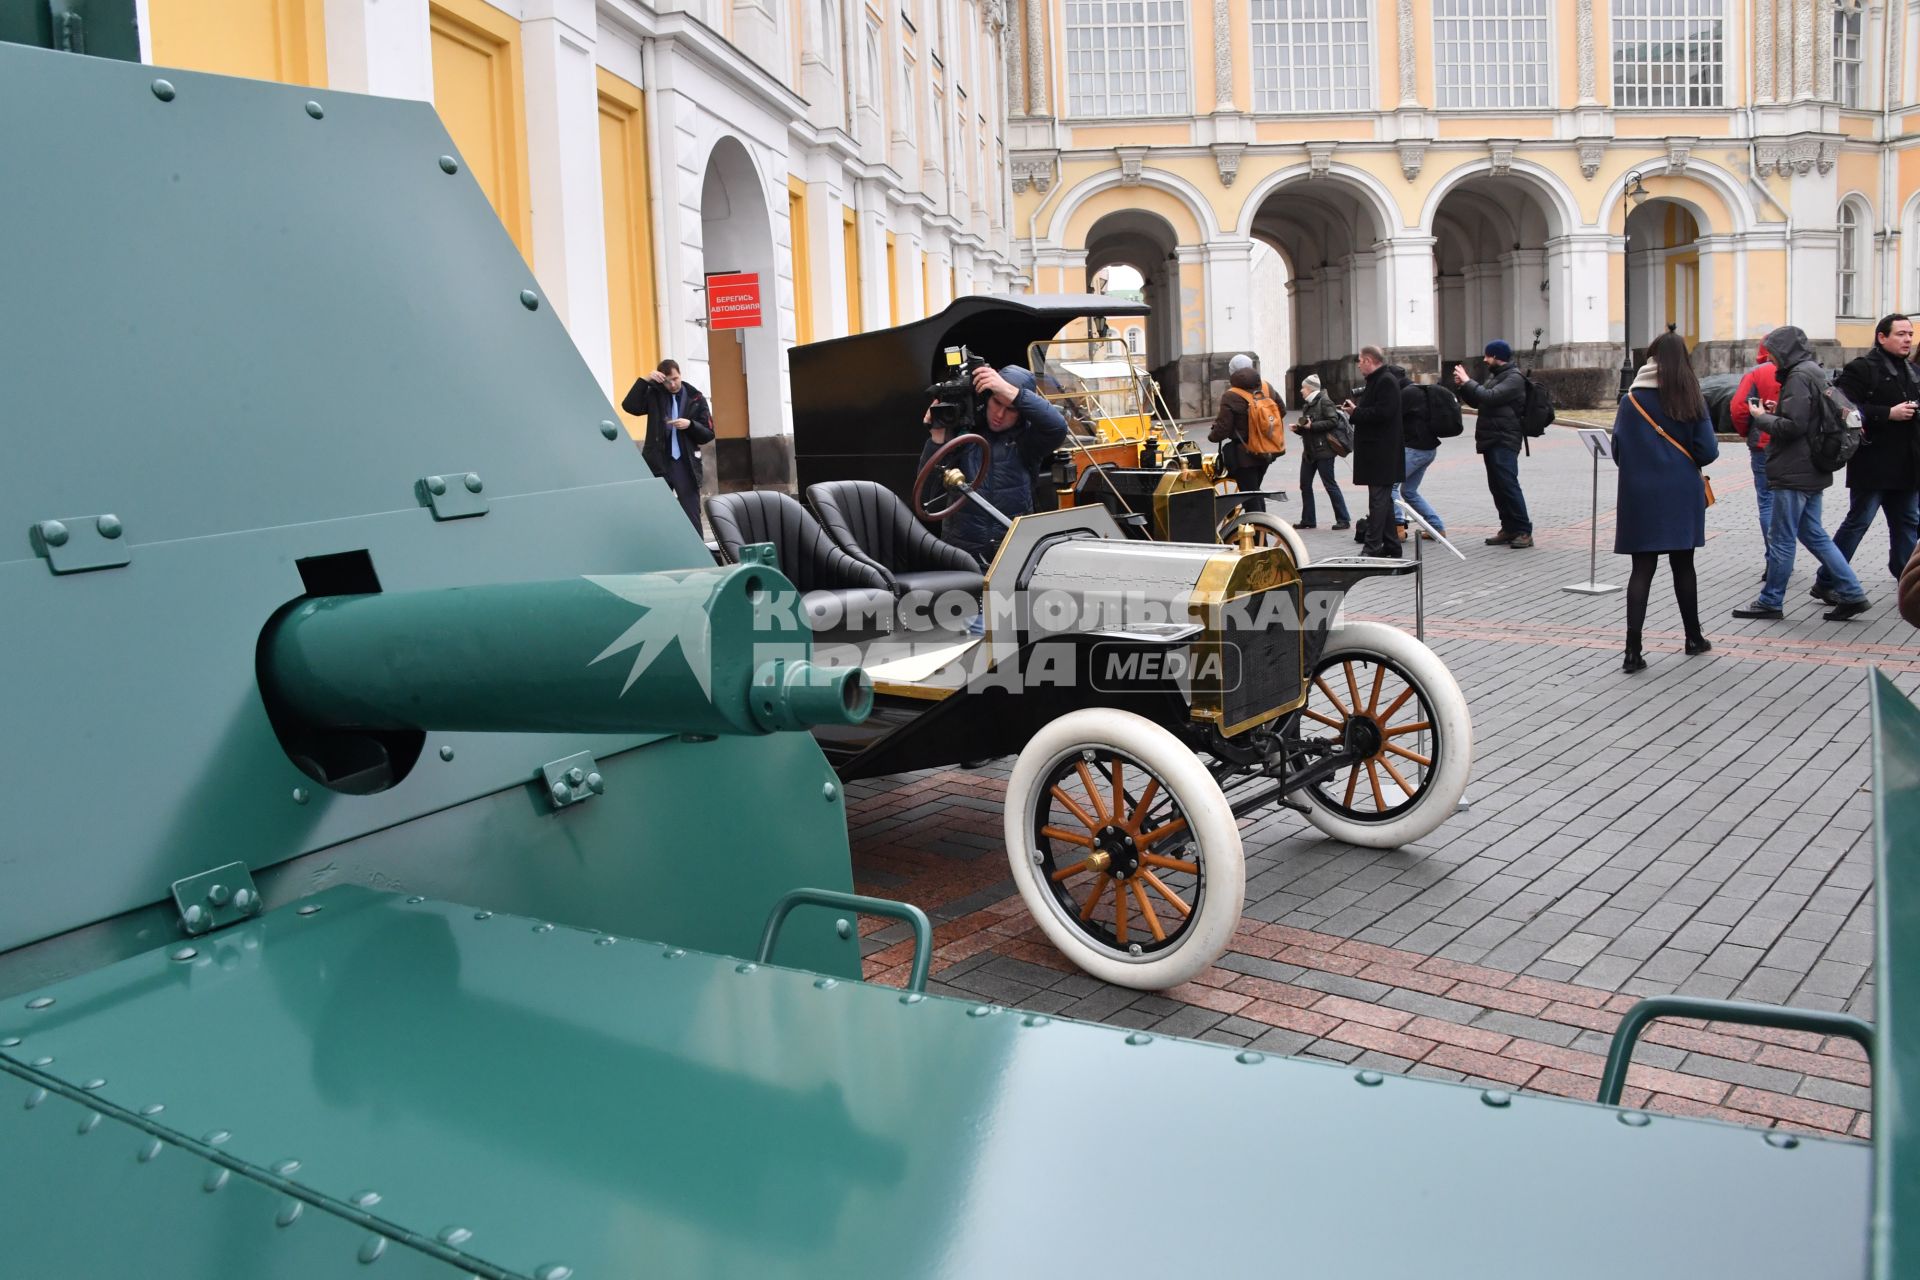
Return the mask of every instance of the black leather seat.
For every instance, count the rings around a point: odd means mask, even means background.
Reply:
[[[947,592],[962,592],[978,597],[984,589],[984,577],[972,555],[934,535],[914,517],[906,502],[887,487],[872,481],[835,481],[811,485],[806,493],[828,534],[843,551],[880,572],[900,593],[923,592],[935,598]]]
[[[738,563],[743,546],[769,542],[775,549],[779,567],[802,594],[802,604],[810,626],[817,632],[884,632],[892,629],[894,592],[886,577],[876,568],[841,550],[797,499],[776,491],[722,493],[706,500],[708,520],[727,561]]]

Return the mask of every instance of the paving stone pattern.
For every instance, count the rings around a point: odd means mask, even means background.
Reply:
[[[1829,624],[1806,594],[1813,570],[1802,555],[1782,623],[1736,622],[1729,613],[1756,593],[1763,557],[1743,445],[1723,445],[1706,548],[1697,554],[1703,618],[1716,650],[1688,659],[1664,567],[1649,608],[1646,673],[1620,673],[1624,596],[1578,597],[1558,588],[1587,578],[1591,462],[1571,432],[1550,431],[1521,466],[1538,547],[1484,547],[1494,514],[1468,438],[1447,443],[1424,486],[1468,560],[1425,548],[1427,636],[1467,693],[1477,739],[1468,808],[1426,839],[1396,851],[1365,850],[1330,840],[1286,809],[1243,819],[1248,875],[1246,917],[1230,951],[1196,983],[1154,995],[1108,986],[1075,971],[1031,924],[1008,876],[999,812],[1008,762],[859,783],[848,788],[857,881],[864,890],[918,902],[937,919],[935,987],[1024,1008],[1396,1070],[1591,1098],[1613,1023],[1637,996],[1675,992],[1845,1010],[1872,1018],[1872,873],[1865,673],[1876,664],[1910,694],[1920,688],[1920,638],[1893,610],[1884,525],[1870,532],[1855,558],[1876,608],[1859,621]],[[1869,1107],[1865,1065],[1851,1045],[1798,1033],[1661,1023],[1644,1036],[1628,1097],[1659,1109],[1831,1132],[1865,1133]],[[1414,627],[1411,584],[1376,581],[1349,597],[1347,615]],[[906,970],[900,929],[868,926],[869,977],[898,981]],[[1599,580],[1625,583],[1627,560],[1611,555],[1613,473],[1602,463]],[[1346,552],[1349,535],[1322,529],[1304,534],[1316,556]],[[1294,489],[1298,463],[1286,459],[1268,483]],[[1845,491],[1827,497],[1829,528],[1844,514]]]

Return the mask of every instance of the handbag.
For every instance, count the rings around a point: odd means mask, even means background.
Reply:
[[[1699,464],[1695,462],[1691,453],[1660,426],[1633,395],[1629,392],[1627,398],[1641,415],[1657,433],[1698,468]],[[1702,481],[1705,507],[1710,508],[1716,500],[1710,478],[1700,468],[1700,477]]]

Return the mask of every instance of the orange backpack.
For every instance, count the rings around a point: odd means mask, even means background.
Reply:
[[[1229,393],[1241,395],[1247,402],[1247,433],[1246,446],[1249,452],[1261,456],[1277,456],[1286,452],[1283,410],[1272,396],[1270,385],[1263,381],[1260,393],[1253,393],[1237,387],[1228,388]]]

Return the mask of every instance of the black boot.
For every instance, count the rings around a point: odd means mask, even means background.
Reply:
[[[1697,634],[1686,637],[1684,647],[1685,654],[1693,656],[1708,652],[1712,649],[1711,643],[1704,635]]]
[[[1631,674],[1646,670],[1647,664],[1638,645],[1629,645],[1625,651],[1622,669],[1624,673]]]

